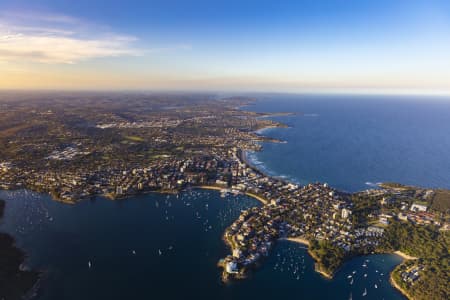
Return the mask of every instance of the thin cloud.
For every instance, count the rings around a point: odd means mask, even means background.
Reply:
[[[95,58],[126,56],[134,56],[141,55],[143,52],[132,45],[137,39],[136,37],[116,34],[111,32],[106,33],[98,32],[100,28],[86,28],[86,25],[80,25],[81,21],[71,17],[66,16],[35,14],[37,15],[28,15],[8,14],[6,18],[4,13],[0,17],[0,61],[25,61],[41,63],[66,64],[73,64],[78,62]],[[86,37],[88,31],[93,32],[97,32],[96,37]],[[28,23],[23,23],[27,18],[32,21]],[[17,17],[13,22],[11,16]]]
[[[23,22],[44,23],[52,23],[76,25],[77,24],[82,24],[81,20],[73,17],[61,14],[55,14],[39,12],[29,12],[23,11],[19,12],[9,11],[0,12],[0,19],[7,20],[14,20],[19,23]]]

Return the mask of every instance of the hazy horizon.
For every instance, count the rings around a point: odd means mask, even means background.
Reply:
[[[422,1],[289,1],[279,4],[266,1],[231,1],[223,2],[195,1],[166,3],[162,1],[62,1],[42,0],[32,1],[0,1],[0,90],[18,89],[23,90],[130,90],[274,92],[300,93],[304,92],[335,93],[450,94],[450,3],[442,0]]]

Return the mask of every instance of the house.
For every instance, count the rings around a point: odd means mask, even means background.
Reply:
[[[411,206],[410,210],[412,211],[419,212],[426,212],[427,210],[427,206],[425,205],[423,205],[415,203]]]
[[[407,221],[407,215],[400,212],[399,214],[398,212],[398,219],[403,221]]]
[[[231,274],[235,274],[238,273],[238,269],[237,264],[235,261],[231,261],[226,263],[226,268],[225,268],[227,273]]]
[[[341,216],[343,219],[347,219],[352,213],[352,211],[348,209],[344,208],[343,210],[342,208],[341,215]]]
[[[238,258],[240,258],[242,254],[242,251],[241,250],[236,248],[236,249],[233,250],[233,257]]]

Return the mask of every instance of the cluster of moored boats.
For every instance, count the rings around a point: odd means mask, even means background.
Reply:
[[[305,253],[301,247],[294,246],[292,247],[282,247],[276,254],[276,262],[273,268],[275,271],[291,273],[296,280],[300,280],[301,276],[304,274],[306,266],[305,263]]]
[[[354,283],[355,275],[357,272],[355,269],[351,274],[347,275],[347,279],[349,280],[349,284],[351,285]],[[368,268],[368,264],[370,261],[371,260],[367,259],[363,262],[362,267],[364,268]],[[367,296],[368,293],[367,288],[365,288],[363,294],[362,292],[362,296]],[[375,270],[375,273],[379,274],[380,277],[384,276],[384,273],[380,272],[377,270]],[[363,278],[367,278],[369,274],[365,273],[363,274]],[[376,282],[374,285],[375,290],[376,289],[378,289],[378,285]],[[352,299],[352,294],[350,294],[350,298],[348,299]],[[382,280],[378,278],[379,282],[382,282]]]
[[[193,210],[193,218],[200,221],[204,231],[207,232],[213,230],[213,226],[207,216],[208,211],[210,208],[207,202],[213,197],[217,197],[213,192],[201,191],[192,190],[181,194],[173,195],[168,195],[162,200],[155,200],[155,208],[159,210],[163,213],[163,217],[168,221],[176,219],[171,209],[175,209],[175,201],[180,201],[184,207]],[[245,201],[241,198],[233,197],[226,197],[228,201],[226,202],[225,207],[219,211],[217,217],[219,220],[219,227],[223,230],[236,218],[237,218],[243,209],[247,208]],[[163,256],[174,251],[175,248],[172,244],[167,247],[157,249],[156,254],[159,256]],[[88,264],[89,269],[93,268],[93,263],[89,259]],[[137,254],[136,250],[131,250],[132,256]]]

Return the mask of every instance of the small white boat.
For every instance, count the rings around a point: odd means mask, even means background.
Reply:
[[[364,274],[364,277],[367,277],[367,274]]]
[[[348,279],[352,278],[352,275],[348,275],[347,277]]]
[[[362,296],[366,296],[367,294],[367,289],[365,289],[363,294],[362,295]]]
[[[136,255],[136,251],[134,250],[132,250],[132,254],[135,255]]]
[[[377,289],[378,288],[377,284],[374,285],[375,289]]]
[[[352,278],[350,282],[350,285],[352,285],[354,281],[353,278]]]
[[[92,261],[88,261],[88,266],[90,269],[92,265],[91,262]]]
[[[162,252],[159,248],[158,252],[161,257],[162,253]]]

